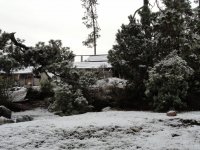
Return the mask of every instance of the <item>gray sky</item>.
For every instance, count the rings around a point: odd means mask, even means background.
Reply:
[[[86,39],[87,35],[90,31],[82,24],[82,19],[84,10],[81,5],[81,0],[0,0],[0,27],[3,31],[12,32],[17,32],[15,36],[26,40],[26,44],[30,46],[34,46],[38,41],[43,41],[47,42],[51,39],[61,39],[64,45],[64,46],[68,46],[73,50],[75,54],[93,54],[93,49],[89,49],[85,46],[83,46],[82,41]],[[97,8],[98,13],[99,17],[99,23],[101,30],[101,37],[98,41],[97,54],[107,53],[108,50],[111,49],[115,41],[115,35],[120,27],[122,23],[128,23],[127,17],[131,14],[138,8],[142,5],[143,0],[99,0],[99,4]]]
[[[58,39],[62,40],[64,46],[70,47],[72,51],[76,54],[93,54],[93,49],[89,49],[85,46],[83,46],[82,41],[86,39],[87,35],[90,31],[82,24],[82,19],[84,10],[81,5],[81,0],[0,0],[0,29],[7,32],[17,32],[15,36],[26,40],[25,44],[29,46],[34,46],[38,41],[42,41],[46,42],[52,39]],[[98,21],[101,29],[101,36],[97,44],[97,54],[103,54],[108,52],[108,50],[112,48],[112,46],[115,42],[115,35],[120,27],[122,23],[128,23],[128,17],[131,13],[132,15],[136,9],[142,6],[143,0],[98,0],[99,4],[97,8],[99,17]]]

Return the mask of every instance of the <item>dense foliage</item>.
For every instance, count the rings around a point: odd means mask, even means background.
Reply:
[[[146,84],[146,94],[149,99],[154,99],[151,103],[152,107],[157,111],[166,111],[170,109],[176,109],[174,110],[181,109],[185,109],[187,105],[186,104],[186,100],[187,92],[189,87],[188,85],[188,81],[189,77],[193,75],[193,69],[188,66],[186,61],[184,60],[175,53],[177,52],[172,52],[164,59],[158,63],[154,65],[154,67],[149,70],[149,78]]]
[[[144,93],[150,89],[155,92],[150,92],[153,98],[150,104],[153,104],[153,109],[158,111],[170,109],[170,108],[177,109],[182,109],[183,104],[182,101],[185,101],[184,106],[188,105],[192,102],[190,99],[194,93],[198,95],[197,89],[199,89],[200,87],[193,85],[200,82],[198,77],[200,57],[199,52],[200,45],[199,24],[199,17],[195,10],[191,9],[191,6],[189,0],[174,1],[170,0],[162,0],[164,7],[157,12],[151,12],[148,6],[148,1],[144,1],[144,5],[139,12],[140,16],[140,20],[136,20],[134,15],[129,17],[129,25],[122,25],[121,30],[119,30],[116,36],[116,40],[117,44],[110,50],[108,58],[113,67],[114,74],[129,80],[129,82],[133,84],[134,93],[140,93],[135,100],[135,95],[133,95],[132,102],[138,101],[138,107],[144,104],[144,102],[151,107],[148,103],[150,99]],[[190,75],[190,79],[184,77],[181,81],[179,77],[183,75],[179,74],[187,75],[187,72],[179,72],[182,67],[187,67],[194,70],[193,74]],[[166,66],[171,61],[175,60],[178,58],[176,63],[170,65],[171,68],[166,68]],[[174,51],[178,51],[174,58],[169,58],[169,54]],[[200,103],[199,97],[195,102]],[[163,100],[168,102],[162,104]],[[167,78],[164,73],[168,73]],[[177,89],[172,92],[171,89]],[[196,91],[191,94],[194,89]],[[183,63],[177,64],[180,62],[185,62]],[[146,81],[149,83],[145,85]],[[171,102],[168,101],[172,98]],[[190,98],[187,96],[190,95]]]
[[[74,80],[74,82],[67,83],[65,79],[58,82],[55,90],[55,96],[54,94],[52,105],[50,106],[50,110],[57,111],[60,113],[58,114],[65,115],[78,114],[83,113],[94,110],[92,104],[93,106],[93,100],[94,100],[91,96],[90,87],[96,82],[97,78],[94,73],[85,71],[79,71],[74,68],[70,71],[76,76],[76,80]]]

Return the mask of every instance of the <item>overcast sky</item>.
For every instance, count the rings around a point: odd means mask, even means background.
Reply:
[[[90,31],[82,24],[82,19],[84,10],[81,5],[81,0],[0,0],[0,29],[7,32],[16,32],[16,37],[27,40],[26,41],[27,46],[34,46],[38,41],[42,41],[46,42],[52,39],[61,39],[64,45],[70,47],[72,51],[76,54],[93,54],[93,49],[87,49],[87,47],[83,46],[82,41],[86,39],[87,35]],[[142,6],[143,0],[98,0],[99,4],[97,8],[99,18],[98,20],[101,30],[100,34],[101,36],[97,43],[97,54],[103,54],[108,52],[108,50],[112,48],[112,46],[115,42],[115,35],[120,27],[122,23],[128,23],[128,17],[131,13],[132,15],[136,9]]]

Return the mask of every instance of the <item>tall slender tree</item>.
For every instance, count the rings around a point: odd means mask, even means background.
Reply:
[[[92,31],[88,36],[86,40],[84,41],[83,42],[84,45],[90,47],[90,48],[93,47],[94,49],[94,55],[96,55],[97,51],[96,53],[97,45],[97,38],[101,37],[100,36],[99,34],[100,28],[97,21],[98,18],[96,6],[98,5],[97,0],[80,0],[82,1],[82,5],[85,10],[84,15],[83,19],[82,17],[83,22],[88,29],[92,29]]]
[[[147,38],[151,38],[150,25],[151,21],[150,20],[151,16],[151,12],[148,5],[149,5],[149,0],[143,0],[143,5],[142,9],[139,13],[141,17],[141,23],[143,27],[143,28],[145,31],[146,36]]]
[[[198,3],[198,16],[200,19],[200,0],[194,0],[195,3]]]

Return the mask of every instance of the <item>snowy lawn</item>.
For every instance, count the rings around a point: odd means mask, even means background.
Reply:
[[[33,116],[35,119],[34,121],[1,125],[0,128],[0,150],[31,150],[35,149],[44,150],[80,149],[91,150],[109,150],[113,149],[118,150],[133,150],[137,149],[144,150],[173,150],[177,149],[184,150],[200,150],[200,112],[181,113],[176,117],[168,117],[163,113],[157,113],[133,111],[126,112],[122,111],[116,111],[93,113],[88,113],[80,115],[61,117],[55,116],[45,110],[35,109],[37,110],[14,114],[14,118],[18,115],[24,115],[28,114]]]

